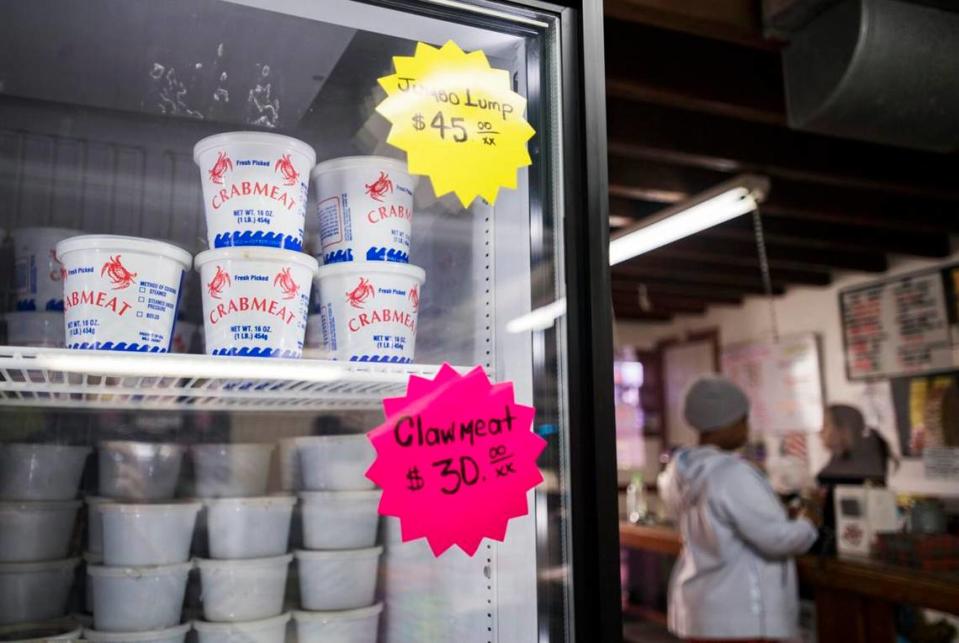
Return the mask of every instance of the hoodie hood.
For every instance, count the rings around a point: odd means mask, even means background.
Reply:
[[[680,449],[665,470],[659,477],[658,483],[660,494],[667,508],[672,515],[678,515],[686,508],[695,504],[706,490],[707,483],[713,472],[736,458],[733,454],[727,453],[711,446]]]

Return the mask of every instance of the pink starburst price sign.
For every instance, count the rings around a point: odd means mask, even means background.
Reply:
[[[479,366],[463,376],[445,363],[432,380],[411,375],[405,397],[384,399],[385,422],[368,433],[378,455],[365,475],[383,489],[379,514],[399,517],[404,541],[425,537],[437,557],[455,544],[472,557],[484,537],[503,541],[509,519],[528,514],[527,492],[543,480],[535,461],[547,443],[531,431],[535,408],[515,403],[512,382],[492,383]]]

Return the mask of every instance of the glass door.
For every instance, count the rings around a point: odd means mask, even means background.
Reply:
[[[570,399],[580,373],[571,373],[567,320],[586,314],[590,277],[567,292],[571,176],[585,176],[584,161],[569,154],[581,144],[575,12],[555,5],[449,1],[90,0],[81,4],[39,0],[0,8],[0,204],[6,339],[0,350],[0,624],[13,640],[39,631],[107,641],[118,632],[163,632],[172,637],[298,640],[511,642],[573,640]],[[382,400],[403,394],[410,375],[433,377],[444,362],[464,371],[480,365],[494,382],[512,381],[517,402],[537,407],[533,430],[548,442],[539,462],[545,481],[528,495],[529,515],[511,520],[503,542],[486,539],[473,557],[454,547],[437,558],[423,540],[402,543],[397,520],[376,516],[379,493],[363,475],[373,456],[365,433],[383,421]],[[398,73],[393,57],[414,57],[419,42],[439,48],[450,40],[508,74],[510,89],[525,99],[530,165],[519,164],[515,183],[491,199],[437,195],[435,178],[414,172],[406,153],[389,142],[391,123],[376,110],[387,96],[379,79]]]

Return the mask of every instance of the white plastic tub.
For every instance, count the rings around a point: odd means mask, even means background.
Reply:
[[[312,280],[318,269],[316,259],[302,253],[268,248],[226,248],[206,251],[196,256],[195,264],[201,275],[206,353],[214,355],[231,355],[298,358],[302,353]]]
[[[105,441],[98,444],[99,464],[99,488],[100,496],[113,499],[137,501],[146,500],[168,500],[173,498],[179,478],[184,448],[177,444],[127,441]]]
[[[371,606],[353,610],[339,611],[293,611],[293,618],[296,627],[298,643],[325,643],[333,641],[337,643],[376,643],[380,613],[384,610],[381,602]]]
[[[280,476],[280,488],[284,491],[296,491],[302,488],[302,477],[300,469],[300,458],[298,450],[298,438],[286,438],[278,440],[278,456]]]
[[[268,496],[264,497],[206,500],[210,558],[218,559],[246,559],[275,557],[287,552],[292,514],[296,499],[290,496]]]
[[[376,542],[378,522],[378,507],[382,491],[371,491],[352,491],[302,492],[300,496],[302,503],[302,517],[305,548],[311,550],[359,549],[372,547]]]
[[[304,489],[311,491],[348,491],[371,490],[376,486],[364,474],[375,460],[376,451],[365,434],[348,435],[320,436],[298,438],[297,444],[300,460]]]
[[[127,567],[161,565],[169,565],[188,561],[195,522],[201,506],[200,502],[176,502],[159,504],[137,504],[111,503],[100,505],[99,510],[102,518],[103,538],[103,559],[105,565]]]
[[[235,246],[265,246],[298,251],[302,250],[309,176],[317,158],[314,149],[300,140],[276,134],[256,132],[228,132],[207,137],[197,142],[194,148],[194,160],[200,168],[209,247],[216,248]]]
[[[87,613],[92,615],[93,611],[93,583],[92,576],[85,571],[88,567],[94,565],[102,565],[103,559],[101,554],[86,552],[83,556],[84,565],[83,569],[84,587],[84,607]],[[91,616],[90,626],[92,627],[92,618]]]
[[[383,547],[373,547],[356,550],[328,551],[297,550],[295,556],[297,560],[300,585],[301,602],[304,609],[314,611],[350,610],[371,606],[374,601],[379,560]]]
[[[0,446],[0,500],[67,500],[75,498],[86,461],[91,449],[87,447],[46,444],[7,443]]]
[[[73,533],[77,512],[81,504],[79,500],[64,501],[14,501],[0,502],[0,562],[28,562],[61,559],[67,557],[70,541]]]
[[[102,529],[103,523],[101,509],[104,504],[112,503],[116,501],[110,499],[97,496],[87,496],[85,500],[87,507],[87,545],[86,549],[87,553],[102,558],[103,544],[103,533]]]
[[[405,162],[385,157],[371,156],[355,156],[334,159],[321,163],[314,168],[312,174],[319,225],[319,236],[324,265],[342,262],[361,261],[409,262],[415,181],[409,174]]]
[[[63,286],[67,348],[144,352],[168,352],[171,344],[182,280],[191,263],[191,255],[179,247],[155,240],[111,235],[84,235],[61,241],[57,246],[57,252],[65,271]]]
[[[425,272],[417,266],[374,262],[332,264],[319,269],[317,278],[319,310],[324,348],[331,353],[331,359],[346,361],[399,363],[411,363],[414,358],[416,332],[420,299],[420,290],[425,280]]]
[[[67,618],[35,623],[20,623],[0,627],[0,641],[7,643],[40,643],[46,641],[72,641],[81,640],[83,632],[81,627],[77,622]]]
[[[40,621],[60,617],[66,613],[68,595],[74,580],[74,571],[80,558],[69,559],[38,562],[0,564],[0,625],[23,622]]]
[[[204,619],[214,622],[232,622],[258,620],[279,615],[282,611],[289,565],[293,555],[289,554],[277,557],[241,560],[220,560],[198,559],[197,564],[201,574]]]
[[[124,567],[88,566],[87,572],[92,578],[93,588],[94,626],[97,631],[124,632],[139,632],[170,628],[179,625],[188,574],[192,563],[181,563],[176,565],[141,567]]]
[[[290,620],[290,614],[286,613],[275,617],[247,622],[233,622],[215,623],[200,621],[193,621],[192,625],[197,633],[199,643],[284,643],[286,639],[287,624]]]
[[[14,346],[45,347],[57,348],[64,346],[64,316],[62,312],[51,311],[49,312],[14,312],[8,313],[4,316],[7,326],[7,343]]]
[[[248,444],[234,443],[232,444],[203,444],[191,446],[191,450],[196,480],[196,496],[203,498],[260,496],[266,493],[272,453],[275,445],[252,443]]]
[[[17,229],[13,231],[16,286],[16,311],[63,311],[63,287],[61,266],[56,249],[58,243],[64,239],[81,234],[79,231],[71,229],[35,227]]]
[[[84,640],[101,643],[183,643],[192,625],[188,623],[164,629],[136,632],[112,632],[84,629]]]

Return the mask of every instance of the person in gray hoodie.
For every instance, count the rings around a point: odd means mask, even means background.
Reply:
[[[667,513],[676,520],[685,544],[670,578],[668,619],[670,632],[689,641],[709,640],[766,641],[792,639],[798,635],[798,600],[797,577],[793,557],[807,551],[817,539],[816,514],[811,508],[794,520],[790,518],[765,477],[755,467],[732,453],[746,444],[749,432],[748,423],[749,402],[745,394],[731,381],[718,376],[704,376],[694,382],[687,393],[683,412],[687,421],[699,434],[699,446],[679,450],[657,482]]]

